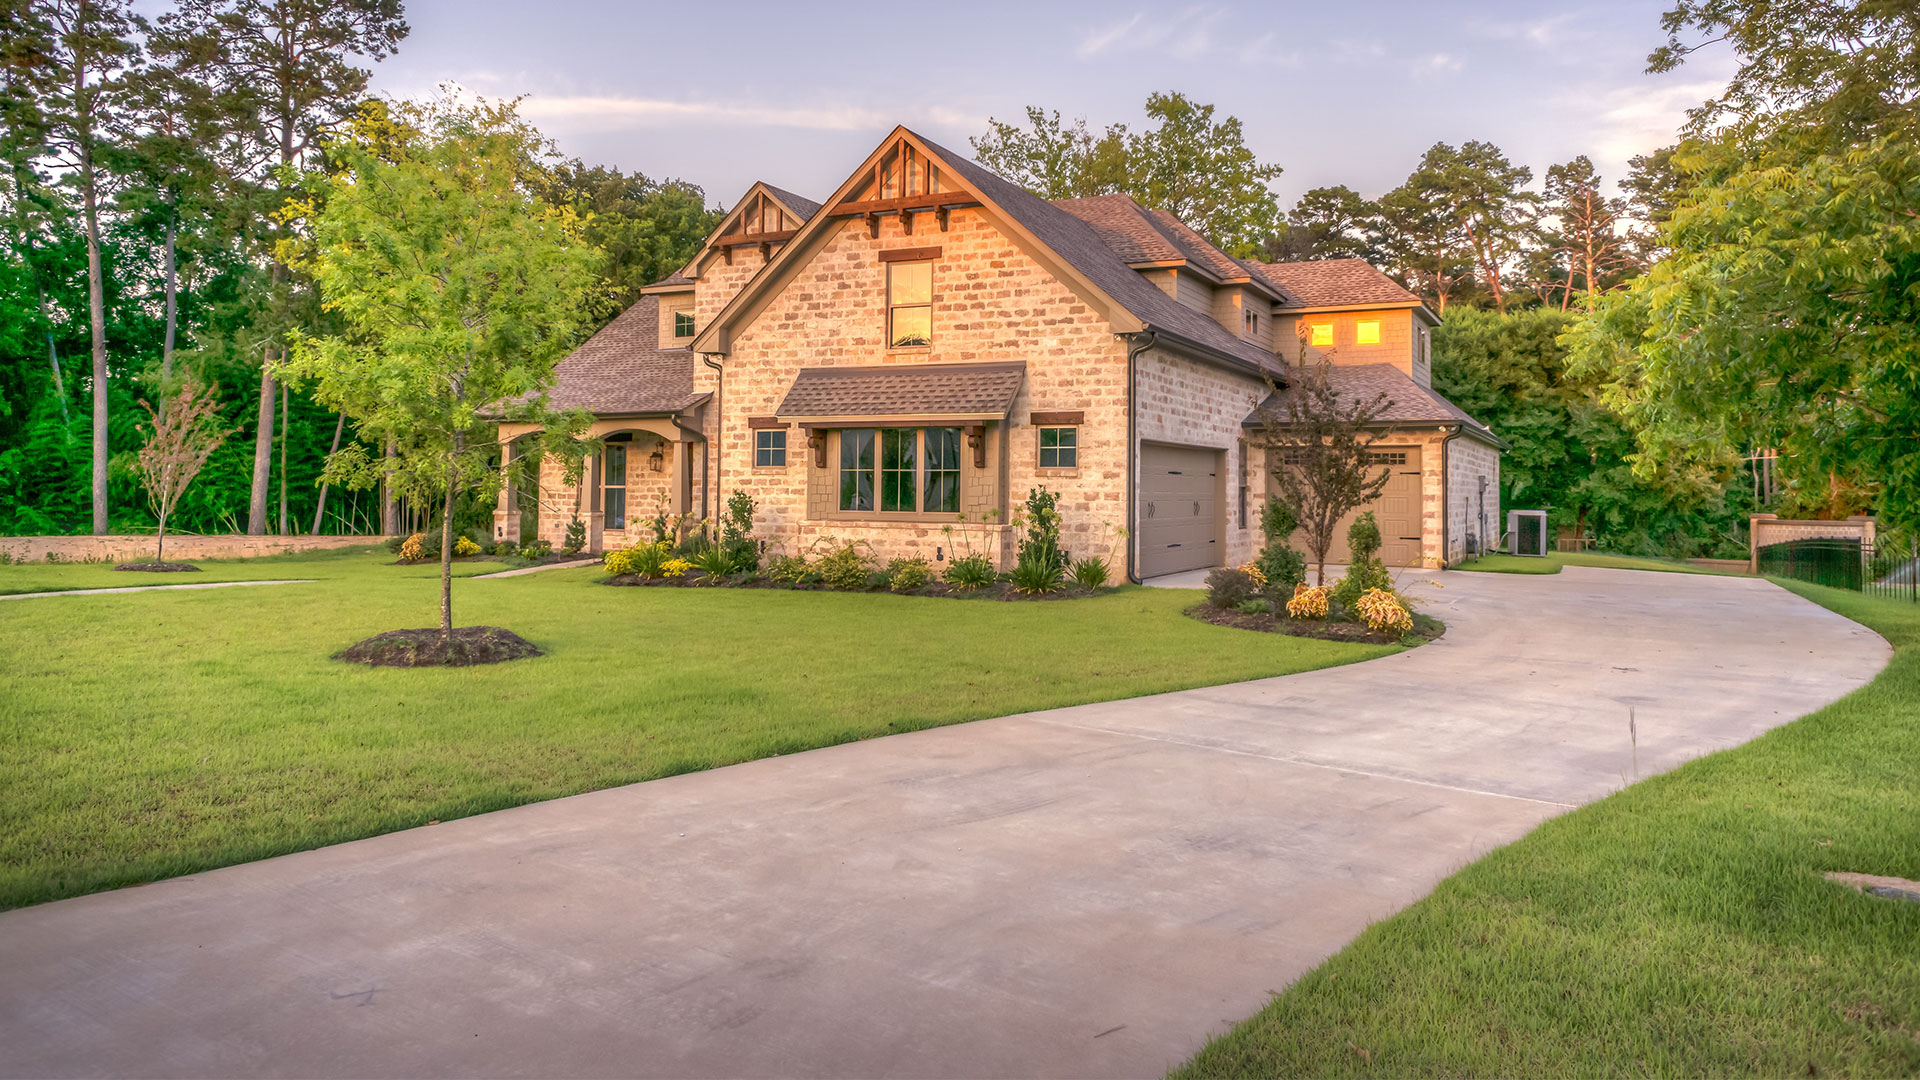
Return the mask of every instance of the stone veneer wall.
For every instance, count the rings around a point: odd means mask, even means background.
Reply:
[[[1500,506],[1500,454],[1495,448],[1464,433],[1449,444],[1448,519],[1447,549],[1444,554],[1445,562],[1450,565],[1466,557],[1466,535],[1472,531],[1479,539],[1483,550],[1502,531],[1504,520]],[[1483,476],[1486,481],[1484,496],[1486,530],[1480,529],[1479,518],[1483,499],[1480,480]]]
[[[1065,546],[1076,555],[1120,555],[1125,511],[1125,345],[1098,315],[975,209],[953,211],[947,231],[939,230],[931,214],[919,215],[914,234],[905,235],[897,218],[882,219],[879,237],[870,237],[863,221],[844,222],[753,322],[737,333],[725,365],[725,427],[720,448],[721,500],[742,489],[759,501],[755,532],[779,550],[798,554],[823,537],[870,542],[882,558],[916,555],[949,557],[954,545],[942,522],[883,522],[810,517],[807,510],[808,449],[803,431],[788,429],[788,464],[783,468],[754,468],[748,417],[772,416],[800,368],[828,366],[1023,361],[1027,375],[1005,430],[991,431],[1005,449],[1007,481],[998,525],[969,525],[974,547],[1008,567],[1015,551],[1008,519],[1030,488],[1043,484],[1059,493]],[[933,345],[928,349],[888,350],[885,339],[885,268],[879,250],[931,246],[943,249],[934,266]],[[1036,432],[1027,421],[1032,411],[1084,411],[1077,470],[1039,469]],[[697,381],[713,374],[696,368]]]
[[[329,536],[169,535],[165,539],[165,555],[168,561],[238,558],[385,544],[385,535]],[[153,535],[116,535],[0,537],[0,550],[17,562],[45,561],[50,553],[62,562],[121,562],[150,560],[155,552]]]

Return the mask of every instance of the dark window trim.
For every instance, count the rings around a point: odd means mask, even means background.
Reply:
[[[941,257],[942,249],[939,245],[926,247],[886,249],[879,253],[879,259],[883,263],[914,261],[931,261]]]
[[[1079,425],[1047,425],[1039,428],[1036,434],[1036,468],[1047,470],[1076,470],[1080,468],[1078,457],[1079,446],[1078,441]],[[1072,446],[1063,446],[1059,444],[1059,436],[1055,435],[1055,446],[1049,448],[1045,444],[1048,431],[1063,431],[1072,432]],[[1050,448],[1054,452],[1055,458],[1054,464],[1048,464],[1045,459]],[[1071,451],[1072,462],[1061,461],[1062,451]]]
[[[790,425],[786,422],[782,421],[775,417],[748,417],[748,425],[749,429],[787,429]]]
[[[1030,414],[1029,423],[1037,427],[1076,427],[1084,425],[1084,411],[1055,411],[1051,412],[1034,412]]]
[[[833,484],[831,508],[828,516],[832,519],[894,521],[954,521],[959,519],[965,496],[965,427],[938,423],[924,426],[842,427],[834,429],[835,460],[827,471]],[[959,453],[957,468],[937,470],[954,474],[955,511],[924,510],[929,473],[928,431],[949,430],[956,432],[955,450]],[[881,509],[885,495],[885,432],[902,431],[913,433],[913,468],[911,486],[914,508],[909,510]],[[848,432],[871,432],[872,465],[866,470],[848,470],[841,458]],[[846,509],[843,504],[848,475],[863,473],[870,480],[872,510]]]
[[[785,425],[776,428],[764,428],[754,431],[753,464],[754,468],[786,468],[788,444]],[[775,446],[770,439],[763,445],[762,436],[770,437],[775,435],[779,436],[778,442]],[[777,454],[778,460],[762,460],[763,453],[770,457]]]

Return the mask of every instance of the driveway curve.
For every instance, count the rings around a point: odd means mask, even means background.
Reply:
[[[590,1076],[1139,1076],[1159,1074],[1374,922],[1425,894],[1441,877],[1550,816],[1816,709],[1874,677],[1891,653],[1876,634],[1768,584],[1748,579],[1571,568],[1554,577],[1434,573],[1413,587],[1451,628],[1441,641],[1379,661],[1300,675],[985,721],[837,747],[548,802],[125,890],[0,914],[0,1072],[7,1075]]]

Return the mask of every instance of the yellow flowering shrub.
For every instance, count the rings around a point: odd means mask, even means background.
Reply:
[[[417,533],[408,536],[401,546],[398,553],[399,560],[403,562],[414,562],[423,560],[425,556],[425,534]]]
[[[674,558],[666,561],[662,566],[661,570],[662,576],[670,578],[682,577],[693,568],[693,564],[687,560],[679,558]]]
[[[1250,577],[1257,589],[1264,589],[1268,581],[1267,577],[1256,561],[1250,561],[1241,565],[1239,569]]]
[[[1411,630],[1413,624],[1411,614],[1395,595],[1383,589],[1367,589],[1355,603],[1355,610],[1372,630],[1381,633],[1404,634]]]
[[[465,536],[459,536],[455,542],[453,551],[454,557],[469,557],[479,555],[482,549],[478,543]]]
[[[1324,619],[1329,611],[1329,588],[1309,585],[1303,582],[1296,586],[1293,596],[1287,601],[1286,608],[1290,618],[1315,620]]]

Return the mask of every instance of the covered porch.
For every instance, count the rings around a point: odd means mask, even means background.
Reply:
[[[494,540],[520,544],[542,538],[558,549],[564,542],[569,523],[576,515],[586,527],[586,552],[596,554],[654,537],[653,519],[686,513],[695,507],[695,485],[703,479],[706,443],[690,420],[671,414],[596,417],[586,435],[603,443],[602,449],[589,458],[579,484],[568,483],[558,462],[541,462],[537,484],[515,481],[512,471],[494,512]],[[526,440],[539,429],[527,424],[501,424],[502,462],[514,462],[525,452]]]

